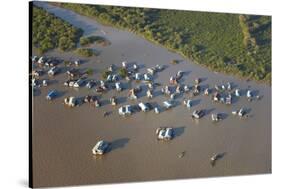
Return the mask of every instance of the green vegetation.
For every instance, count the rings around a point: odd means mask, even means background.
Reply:
[[[118,72],[119,72],[119,75],[123,78],[127,77],[128,75],[128,73],[126,69],[124,68],[120,68]]]
[[[88,68],[85,73],[88,75],[93,75],[93,69],[92,68]]]
[[[67,60],[64,60],[63,63],[65,67],[69,67],[71,64],[71,62]]]
[[[173,59],[173,61],[172,59],[170,63],[173,64],[178,64],[180,62],[177,60]]]
[[[100,36],[90,36],[86,37],[81,37],[80,40],[80,45],[83,46],[89,45],[92,44],[100,44],[104,46],[111,44],[109,42],[109,41],[104,38]]]
[[[59,48],[63,51],[67,51],[75,48],[78,41],[83,32],[82,30],[75,27],[61,19],[49,13],[43,9],[33,5],[32,31],[32,44],[38,49],[41,54],[47,51],[55,48]]]
[[[80,44],[81,46],[85,46],[90,44],[93,43],[91,39],[91,37],[81,37],[80,40]]]
[[[79,48],[76,50],[77,54],[79,54],[80,56],[89,57],[90,57],[94,55],[94,53],[93,49],[87,48]]]
[[[107,70],[102,73],[102,77],[103,79],[107,79],[108,75],[112,73],[111,72]]]
[[[175,51],[188,58],[194,62],[207,67],[215,71],[222,72],[260,81],[271,82],[271,17],[266,16],[262,16],[214,13],[170,10],[165,10],[142,8],[115,7],[111,6],[90,5],[63,3],[58,3],[57,5],[70,9],[80,14],[97,19],[99,22],[128,30],[144,37],[149,40],[162,45],[171,50]]]

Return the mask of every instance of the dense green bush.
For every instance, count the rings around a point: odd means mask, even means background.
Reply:
[[[59,48],[63,51],[67,51],[75,48],[78,41],[83,32],[82,30],[75,27],[61,19],[49,13],[43,9],[33,5],[32,29],[32,44],[42,53],[55,48]]]
[[[76,50],[77,54],[81,55],[79,56],[89,57],[93,56],[94,52],[93,53],[93,49],[89,48],[79,48]]]
[[[73,41],[70,41],[72,40],[64,36],[60,38],[59,39],[59,43],[58,45],[60,50],[65,51],[73,49],[76,45],[75,44]]]
[[[83,46],[89,45],[92,44],[100,44],[107,45],[109,44],[108,40],[107,40],[104,38],[100,36],[90,36],[86,37],[81,37],[80,40],[80,45]]]
[[[103,72],[102,75],[102,79],[107,79],[108,75],[112,73],[111,72],[107,70]]]
[[[91,44],[92,42],[90,38],[91,37],[81,37],[80,40],[80,45],[83,46]]]
[[[123,78],[127,77],[128,75],[128,73],[126,69],[124,68],[120,68],[119,71],[119,75]]]
[[[93,75],[93,71],[95,71],[91,68],[89,68],[84,72],[88,75]]]

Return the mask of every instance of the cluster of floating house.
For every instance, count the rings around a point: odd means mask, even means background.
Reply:
[[[119,81],[121,77],[117,74],[113,74],[116,69],[116,65],[111,65],[108,69],[109,73],[105,81],[102,80],[98,81],[91,80],[87,81],[87,75],[84,73],[80,73],[79,69],[73,68],[69,69],[66,73],[68,79],[64,82],[64,86],[76,88],[79,88],[84,85],[90,89],[96,86],[95,92],[100,93],[106,92],[109,88],[107,83],[114,83],[113,87],[118,91],[123,91],[122,83]],[[173,101],[176,97],[177,94],[184,93],[191,93],[191,97],[200,94],[201,90],[200,84],[201,80],[200,78],[196,78],[194,82],[194,86],[181,85],[179,81],[184,75],[183,71],[179,70],[175,76],[171,76],[169,82],[173,86],[166,85],[161,90],[162,94],[170,97],[170,99],[163,102],[164,109],[169,109],[174,106]],[[137,64],[133,64],[133,69],[129,70],[128,62],[122,62],[122,67],[128,71],[128,76],[125,78],[130,81],[134,80],[138,81],[142,80],[147,83],[147,88],[146,95],[149,99],[153,98],[153,94],[154,84],[152,80],[154,74],[163,70],[164,70],[164,66],[158,65],[147,69],[147,73],[142,74],[138,72],[139,67]],[[233,92],[231,83],[228,82],[226,85],[220,85],[222,86],[215,85],[214,89],[206,88],[203,93],[208,96],[214,91],[212,98],[213,101],[229,105],[232,104],[232,100],[233,96],[239,97],[241,96],[240,91],[237,87]],[[59,73],[60,69],[58,66],[58,60],[49,58],[49,59],[42,57],[38,58],[36,56],[32,58],[32,63],[38,63],[39,66],[49,68],[47,72],[49,76],[53,76]],[[37,79],[45,73],[42,69],[32,71],[32,86],[40,86],[40,85]],[[138,99],[138,93],[143,90],[141,86],[134,87],[136,88],[129,89],[128,98],[133,100]],[[121,107],[120,107],[118,111],[120,115],[132,115],[133,105],[126,105]],[[99,107],[100,103],[97,97],[87,95],[83,102],[93,104],[97,107]],[[74,108],[78,103],[76,97],[68,97],[64,99],[64,104]],[[195,110],[191,115],[192,118],[199,119],[204,115],[204,110]],[[192,99],[185,99],[183,103],[189,110],[192,106]],[[212,114],[210,118],[214,121],[222,120],[220,114]],[[55,98],[56,91],[52,90],[48,94],[46,98],[50,100]],[[118,104],[117,99],[113,96],[110,100],[111,104],[115,106]],[[248,90],[246,95],[249,100],[253,99],[252,91]],[[146,110],[148,109],[144,103],[140,103],[139,107]],[[236,115],[235,112],[240,116],[244,116],[246,113],[238,113],[241,111],[233,111],[232,113]],[[48,80],[46,79],[42,81],[42,86],[48,86]],[[81,62],[80,60],[76,60],[72,65],[79,66]],[[159,107],[154,107],[155,113],[160,113]],[[175,85],[177,86],[174,93],[171,88]]]
[[[184,74],[180,69],[175,75],[170,77],[169,81],[169,85],[166,85],[161,88],[161,93],[168,98],[163,102],[162,107],[166,110],[173,108],[175,105],[174,99],[181,94],[188,94],[189,98],[184,98],[183,105],[190,110],[193,106],[193,102],[192,97],[199,95],[202,91],[204,95],[209,96],[213,102],[229,105],[233,104],[233,98],[238,98],[242,96],[240,88],[234,88],[230,82],[226,83],[226,85],[215,85],[214,88],[204,87],[201,86],[202,78],[195,78],[193,86],[186,85],[182,85],[180,81]],[[74,63],[68,64],[71,68],[66,71],[67,79],[63,84],[65,87],[78,88],[84,86],[89,89],[94,89],[97,94],[101,94],[111,89],[114,89],[119,92],[125,90],[120,76],[116,71],[117,66],[112,65],[107,68],[109,72],[105,80],[87,80],[87,73],[82,73],[76,68],[71,67],[71,65],[80,66],[81,61],[77,59]],[[139,85],[128,90],[128,99],[135,100],[139,98],[139,93],[146,89],[146,97],[150,99],[154,98],[154,87],[161,85],[153,81],[154,74],[162,72],[165,68],[163,65],[157,65],[146,70],[146,73],[139,73],[139,66],[135,63],[130,67],[127,61],[121,63],[122,69],[125,69],[127,74],[125,78],[128,81],[144,82],[145,88]],[[47,70],[47,74],[51,77],[56,75],[61,71],[58,65],[58,60],[54,59],[54,60],[42,57],[38,58],[36,56],[32,58],[32,62],[39,65],[40,69],[32,71],[32,86],[35,87],[41,86],[38,79],[45,73],[43,67]],[[159,114],[163,108],[154,106],[148,102],[141,102],[135,105],[129,104],[120,106],[117,113],[121,116],[129,116],[138,111],[147,112],[153,110],[157,114]],[[101,103],[97,95],[87,95],[81,99],[73,96],[65,97],[62,103],[69,107],[76,107],[83,103],[87,103],[96,107],[100,107]],[[161,127],[156,130],[157,139],[162,140],[172,140],[174,133],[173,128],[165,127]],[[103,155],[108,149],[111,143],[101,140],[96,144],[92,150],[93,154],[98,155]],[[201,119],[206,114],[205,110],[193,110],[190,116],[194,119]],[[237,110],[233,110],[232,114],[243,118],[247,113],[246,109],[243,107]],[[211,113],[211,119],[213,122],[217,122],[223,119],[222,113]],[[55,90],[51,90],[46,97],[47,100],[53,100],[58,96],[58,92]],[[118,105],[117,97],[113,96],[109,100],[111,105],[114,106]],[[254,96],[251,90],[247,90],[246,96],[249,101],[253,100]],[[42,86],[48,86],[48,82],[46,79],[42,81]],[[212,157],[215,162],[216,155]],[[261,97],[257,96],[255,97],[258,99]]]
[[[34,56],[31,61],[32,61],[33,64],[38,64],[36,65],[40,68],[39,69],[33,70],[31,74],[32,77],[31,84],[34,88],[43,86],[44,87],[48,86],[48,79],[45,79],[41,81],[40,82],[39,78],[46,73],[51,77],[56,75],[57,74],[61,71],[59,67],[57,66],[59,62],[59,60],[57,59],[41,57]],[[45,71],[46,70],[48,71]]]

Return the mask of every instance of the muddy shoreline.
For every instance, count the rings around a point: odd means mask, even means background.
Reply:
[[[98,57],[84,58],[78,56],[72,52],[64,53],[54,50],[45,54],[46,56],[57,57],[69,60],[80,58],[86,61],[79,69],[93,68],[94,74],[89,78],[100,79],[102,71],[112,64],[121,65],[121,61],[135,62],[141,66],[140,72],[145,73],[146,69],[157,64],[168,66],[165,70],[156,75],[155,81],[164,85],[168,84],[170,76],[183,69],[186,73],[180,83],[185,84],[192,84],[194,79],[198,77],[205,78],[201,85],[208,85],[212,87],[216,84],[222,84],[230,81],[244,90],[249,87],[264,98],[258,101],[248,102],[244,95],[231,106],[227,106],[211,102],[209,97],[201,95],[194,98],[197,102],[193,109],[207,109],[214,112],[223,112],[227,113],[227,118],[216,124],[210,123],[210,115],[206,115],[197,123],[190,119],[190,111],[181,105],[157,115],[152,112],[139,112],[127,118],[120,117],[117,112],[120,105],[135,104],[142,101],[155,103],[161,105],[167,98],[161,95],[149,100],[144,95],[136,101],[131,101],[126,98],[128,90],[120,92],[112,90],[102,96],[103,107],[94,108],[86,104],[76,108],[65,108],[62,104],[63,97],[72,95],[77,96],[84,96],[88,94],[94,94],[93,90],[83,88],[76,90],[64,87],[63,83],[66,78],[64,72],[53,78],[54,82],[46,88],[41,88],[33,98],[33,119],[32,123],[33,139],[34,186],[56,186],[92,184],[188,178],[271,173],[271,87],[265,84],[259,84],[253,81],[249,82],[222,74],[216,74],[198,65],[185,61],[181,56],[131,33],[107,26],[102,25],[93,20],[70,11],[37,1],[38,5],[85,31],[84,35],[98,35],[106,37],[111,43],[108,47],[93,46],[102,53]],[[113,149],[102,158],[96,159],[91,154],[92,147],[100,139],[111,141],[114,145]],[[176,129],[176,137],[170,142],[157,141],[155,135],[155,129],[161,126],[169,126]],[[249,108],[251,117],[242,121],[231,115],[231,111],[242,106]],[[215,167],[211,167],[209,161],[210,156],[216,152],[226,152],[225,157],[219,161]],[[64,94],[51,102],[46,101],[45,97],[50,89],[56,89]],[[113,95],[117,96],[122,104],[112,107],[107,101]],[[168,64],[173,59],[184,60],[177,65]],[[105,110],[113,113],[106,118],[102,117]],[[178,158],[178,154],[183,151],[187,152],[183,158]],[[181,103],[185,96],[183,95],[175,100]],[[128,87],[138,85],[133,81]],[[154,91],[158,92],[162,87],[157,87]],[[32,55],[37,55],[34,49]],[[45,74],[42,78],[49,78]]]

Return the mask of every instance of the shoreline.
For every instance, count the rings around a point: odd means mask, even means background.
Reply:
[[[221,73],[227,75],[232,76],[245,81],[253,81],[261,84],[265,84],[269,86],[272,86],[272,81],[268,81],[264,79],[262,80],[258,80],[247,77],[241,76],[243,75],[236,74],[232,72],[228,72],[224,70],[217,71],[209,66],[206,66],[208,65],[198,63],[197,61],[185,55],[179,50],[173,49],[150,38],[145,37],[144,34],[141,33],[130,29],[125,27],[120,27],[111,23],[107,23],[103,21],[97,17],[91,16],[85,15],[87,14],[82,14],[72,9],[61,5],[55,2],[54,3],[50,2],[47,2],[50,4],[54,6],[66,9],[76,13],[77,14],[94,20],[101,24],[101,25],[113,27],[124,31],[130,32],[140,37],[153,43],[154,44],[167,49],[171,52],[179,54],[182,58],[195,64],[203,67],[206,68],[214,73]]]

